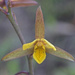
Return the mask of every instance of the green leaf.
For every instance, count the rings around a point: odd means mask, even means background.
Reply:
[[[1,59],[3,60],[1,61],[6,61],[17,58],[21,57],[32,54],[33,53],[33,49],[31,48],[32,49],[22,50],[22,48],[20,48],[18,49],[13,51],[9,53]]]
[[[56,56],[62,58],[72,61],[74,61],[74,57],[70,54],[62,49],[58,47],[56,47],[56,51],[55,51],[51,49],[51,50],[47,48],[46,51],[48,53]]]

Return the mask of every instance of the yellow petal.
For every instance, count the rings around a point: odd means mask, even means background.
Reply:
[[[32,41],[34,42],[28,43],[23,45],[23,50],[29,49],[34,47],[34,45],[37,40]]]
[[[35,49],[34,50],[33,57],[38,64],[40,64],[45,60],[46,56],[45,49],[44,49],[40,47]]]
[[[56,52],[56,49],[54,45],[53,45],[45,39],[41,39],[44,43],[46,48],[55,50]]]

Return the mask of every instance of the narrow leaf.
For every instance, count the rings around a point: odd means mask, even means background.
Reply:
[[[25,56],[33,53],[33,49],[22,50],[22,48],[20,48],[18,49],[13,51],[8,54],[2,58],[2,61],[6,61],[17,58]]]
[[[40,38],[44,38],[44,33],[45,35],[44,30],[44,25],[43,14],[40,6],[39,6],[36,12],[36,16],[35,29],[35,37],[36,39]]]
[[[20,7],[27,6],[36,5],[38,3],[36,1],[32,0],[11,0],[11,7]]]
[[[47,53],[54,55],[58,57],[66,59],[72,61],[74,61],[74,57],[70,54],[62,49],[58,47],[56,47],[56,51],[55,51],[51,49],[46,49]]]

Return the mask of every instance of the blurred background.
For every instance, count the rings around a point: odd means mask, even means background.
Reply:
[[[35,38],[35,21],[36,9],[40,4],[43,12],[45,25],[45,38],[49,41],[56,46],[57,46],[63,49],[71,54],[75,57],[75,0],[36,0],[39,4],[37,6],[25,7],[14,8],[12,9],[16,15],[19,26],[26,41],[28,43],[34,40]],[[37,64],[33,59],[34,67],[34,69],[35,75],[75,75],[75,62],[71,62],[67,60],[56,57],[49,54],[48,53],[46,59],[41,65]],[[2,57],[12,51],[22,46],[22,45],[18,37],[11,24],[5,15],[1,12],[0,13],[0,60],[1,60]],[[21,57],[23,58],[20,58],[12,60],[6,62],[0,61],[0,70],[0,75],[14,75],[18,72],[23,71],[28,71],[28,66],[26,57]]]

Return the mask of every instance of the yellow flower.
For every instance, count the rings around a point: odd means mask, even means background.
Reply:
[[[46,53],[48,53],[56,56],[62,58],[67,59],[73,61],[74,61],[74,57],[72,55],[65,51],[53,45],[45,39],[44,38],[45,31],[44,26],[43,14],[42,13],[41,7],[39,7],[36,12],[36,16],[35,29],[35,40],[33,42],[29,43],[23,45],[23,47],[16,50],[12,52],[11,52],[2,58],[2,60],[6,61],[11,59],[18,58],[23,56],[30,55],[31,55],[32,53],[33,57],[38,64],[40,64],[44,61],[46,57]]]
[[[40,64],[45,60],[46,56],[46,48],[52,49],[52,50],[56,51],[56,48],[50,43],[45,39],[44,38],[44,26],[43,15],[40,7],[39,7],[36,12],[36,18],[35,31],[35,38],[36,38],[33,42],[26,44],[23,45],[23,50],[25,50],[33,48],[33,57],[36,61],[36,62]]]
[[[39,39],[37,39],[30,43],[26,44],[23,45],[23,50],[25,50],[33,48],[33,57],[36,61],[36,62],[40,64],[45,60],[46,56],[46,48],[51,49],[55,51],[56,51],[56,48],[50,43],[45,39],[43,38]]]

